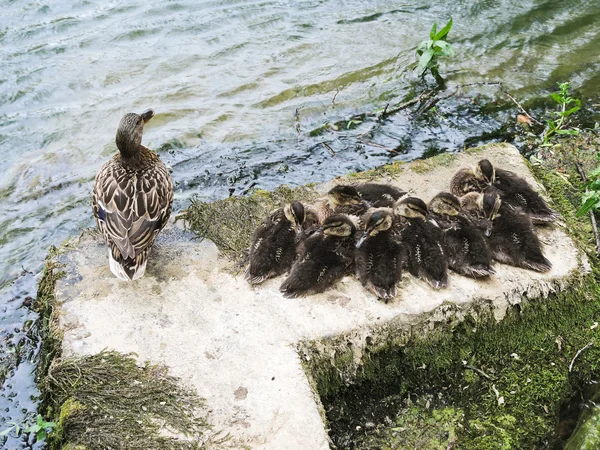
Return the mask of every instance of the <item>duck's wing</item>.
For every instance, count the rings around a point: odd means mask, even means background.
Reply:
[[[116,246],[122,258],[129,259],[134,258],[153,243],[157,233],[166,225],[171,213],[173,197],[173,183],[167,168],[162,162],[158,161],[149,168],[142,170],[133,170],[122,166],[118,157],[108,162],[101,170],[96,177],[92,199],[94,215],[101,231],[113,249],[113,254]]]

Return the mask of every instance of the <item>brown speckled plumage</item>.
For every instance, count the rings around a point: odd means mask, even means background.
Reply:
[[[171,213],[174,191],[171,176],[167,168],[153,152],[140,144],[144,121],[152,117],[153,113],[147,112],[141,115],[129,114],[122,119],[117,136],[120,153],[111,158],[100,170],[96,177],[92,197],[92,208],[99,229],[109,246],[111,258],[121,267],[122,271],[111,262],[111,269],[120,279],[131,280],[141,277],[145,269],[148,255],[157,235],[167,223]],[[127,141],[127,132],[132,139]],[[136,141],[138,146],[137,152],[135,148]]]

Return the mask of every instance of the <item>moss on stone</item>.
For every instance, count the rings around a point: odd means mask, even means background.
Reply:
[[[454,154],[450,153],[444,153],[425,159],[417,160],[411,163],[410,167],[413,172],[421,174],[427,173],[433,170],[437,167],[447,165],[454,161],[458,157]]]
[[[56,282],[66,274],[63,272],[64,265],[58,261],[58,257],[64,248],[68,245],[68,241],[60,247],[51,246],[49,250],[39,283],[35,302],[33,305],[34,310],[39,314],[38,323],[38,327],[41,337],[41,343],[40,360],[38,361],[37,370],[38,381],[46,374],[51,363],[55,358],[59,357],[61,352],[62,334],[58,325],[58,313],[56,309],[56,303],[55,290]]]
[[[326,409],[334,441],[340,444],[350,440],[359,448],[401,448],[405,435],[393,440],[390,433],[380,431],[377,435],[365,434],[365,424],[375,416],[380,420],[388,414],[399,421],[415,396],[433,395],[432,406],[439,409],[452,408],[465,413],[455,434],[461,449],[479,449],[498,448],[498,442],[504,442],[506,448],[545,448],[550,440],[557,420],[561,400],[577,385],[600,376],[600,354],[598,332],[591,328],[594,319],[600,316],[600,288],[592,275],[575,279],[570,289],[552,294],[548,299],[529,299],[525,313],[515,307],[498,325],[492,317],[467,318],[464,322],[440,332],[413,337],[402,347],[393,346],[376,351],[368,351],[353,383],[344,377],[350,358],[350,352],[336,355],[334,371],[314,354],[313,376],[318,377],[314,383],[323,391],[322,399]],[[431,412],[423,406],[415,405],[420,414],[414,422],[427,421]],[[595,343],[578,357],[570,374],[569,365],[577,351],[590,342]],[[434,440],[418,448],[436,448]],[[360,432],[347,433],[361,426]]]
[[[245,255],[249,246],[254,231],[263,219],[274,210],[293,200],[310,202],[317,198],[318,193],[309,187],[290,188],[284,185],[271,192],[258,189],[254,190],[248,197],[234,197],[210,203],[193,199],[191,204],[180,217],[193,232],[201,238],[206,238],[212,241],[224,255],[234,259],[242,259]]]

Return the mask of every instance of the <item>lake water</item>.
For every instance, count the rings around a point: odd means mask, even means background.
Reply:
[[[585,1],[368,1],[129,1],[0,1],[0,284],[2,288],[0,351],[25,338],[23,323],[35,316],[20,306],[23,298],[34,293],[35,275],[24,276],[16,287],[9,284],[25,270],[38,273],[49,245],[57,245],[93,223],[89,202],[93,178],[100,166],[115,152],[114,135],[121,115],[153,107],[157,114],[146,126],[143,143],[156,151],[172,169],[176,187],[176,211],[185,206],[191,194],[214,200],[238,193],[254,182],[260,188],[320,181],[351,171],[367,169],[396,159],[407,160],[442,151],[458,151],[465,145],[501,138],[519,111],[494,86],[474,86],[422,116],[405,111],[376,126],[370,121],[312,134],[311,130],[414,97],[419,90],[415,72],[406,68],[414,61],[414,47],[427,36],[432,23],[455,19],[449,38],[458,56],[442,61],[441,70],[450,85],[499,80],[519,100],[533,102],[555,88],[556,82],[571,80],[581,98],[594,102],[600,92],[600,3]],[[0,396],[2,422],[32,415],[30,402],[13,399],[35,393],[24,361],[16,370],[10,369]],[[369,139],[380,147],[359,140],[370,128]]]

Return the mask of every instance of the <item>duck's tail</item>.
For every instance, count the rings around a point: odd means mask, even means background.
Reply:
[[[529,215],[533,224],[542,225],[548,224],[553,222],[560,217],[559,213],[553,210],[548,208],[548,210],[546,211],[531,213]]]
[[[488,264],[473,264],[466,267],[463,274],[470,277],[475,278],[482,278],[490,276],[495,274],[495,270]]]
[[[552,265],[550,261],[541,254],[537,255],[531,255],[523,261],[522,266],[525,268],[540,272],[547,272],[552,269]]]
[[[144,275],[148,258],[148,251],[145,250],[132,259],[122,259],[118,261],[114,258],[113,253],[109,247],[109,266],[112,273],[119,279],[125,281],[133,281],[139,279]]]
[[[391,299],[393,299],[396,295],[396,286],[392,285],[391,287],[387,287],[377,286],[372,283],[369,283],[368,286],[371,291],[379,298],[382,299],[387,303]]]

